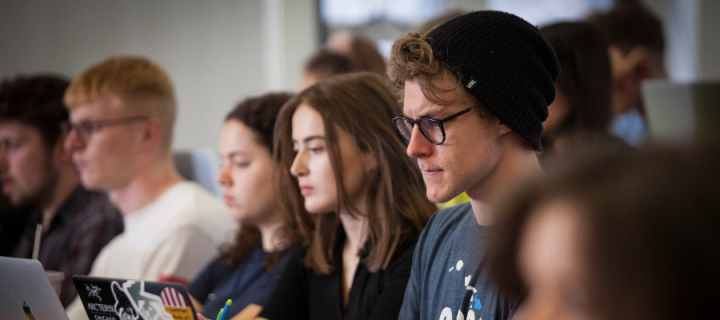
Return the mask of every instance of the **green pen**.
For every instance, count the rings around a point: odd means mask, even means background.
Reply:
[[[232,299],[228,299],[224,307],[222,308],[221,309],[216,320],[224,320],[227,314],[232,303]]]

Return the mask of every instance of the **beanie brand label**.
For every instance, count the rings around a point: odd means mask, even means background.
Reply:
[[[477,82],[473,79],[471,79],[466,86],[466,88],[471,89],[476,83]]]

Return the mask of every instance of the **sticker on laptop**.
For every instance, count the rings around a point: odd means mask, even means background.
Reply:
[[[79,292],[90,318],[97,320],[110,320],[114,319],[127,320],[194,320],[193,310],[184,289],[180,286],[176,289],[177,284],[171,284],[156,282],[149,282],[133,280],[109,279],[98,279],[96,280],[88,280],[80,286],[76,283],[76,287],[81,288],[83,292]]]

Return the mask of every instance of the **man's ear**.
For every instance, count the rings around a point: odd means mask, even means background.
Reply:
[[[634,67],[634,75],[638,82],[640,82],[645,79],[653,77],[654,73],[653,67],[649,51],[643,47],[642,48],[641,55],[639,56],[637,61]]]
[[[608,50],[610,57],[612,69],[613,83],[613,114],[616,115],[622,114],[634,106],[639,107],[640,94],[640,84],[642,80],[650,77],[653,73],[650,51],[645,46],[636,46],[626,54],[617,46],[611,45]]]
[[[611,62],[611,66],[613,79],[617,82],[629,78],[645,78],[652,74],[652,67],[649,50],[643,46],[636,46],[625,55],[620,48],[614,45],[610,45],[608,51]]]
[[[141,148],[148,149],[153,147],[161,143],[163,134],[162,130],[162,126],[158,119],[150,118],[143,123],[142,142]]]
[[[506,134],[512,132],[512,129],[510,128],[505,124],[498,119],[496,118],[495,117],[494,121],[497,121],[498,129],[498,136],[501,136]]]

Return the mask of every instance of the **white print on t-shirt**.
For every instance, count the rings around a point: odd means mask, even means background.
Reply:
[[[475,314],[473,310],[469,310],[467,318],[463,315],[461,311],[458,311],[457,316],[455,320],[476,320],[475,318]],[[442,310],[439,320],[453,320],[452,315],[452,310],[448,307],[447,307]],[[478,318],[477,320],[482,320],[482,318]]]
[[[464,264],[462,260],[459,260],[456,264],[456,265],[452,267],[447,271],[449,272],[454,271],[452,270],[457,269],[457,271],[460,271],[462,268]]]
[[[456,317],[453,319],[453,315],[451,307],[446,307],[442,310],[440,315],[439,320],[472,320],[476,320],[475,316],[475,310],[479,310],[483,307],[477,295],[477,289],[469,285],[472,277],[472,275],[468,275],[464,277],[464,286],[467,291],[471,291],[469,304],[470,306],[470,311],[469,309],[466,317],[463,313],[462,310],[458,310]],[[460,272],[464,264],[462,260],[458,260],[458,262],[447,271],[450,272],[456,271]],[[479,320],[483,320],[480,318],[476,319]]]

